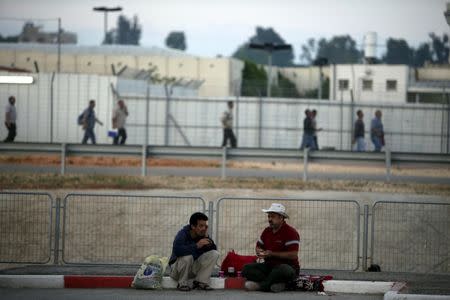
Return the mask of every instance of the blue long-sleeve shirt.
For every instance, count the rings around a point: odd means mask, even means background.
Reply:
[[[188,224],[183,227],[177,234],[174,240],[173,244],[172,253],[168,264],[173,264],[179,256],[180,257],[190,255],[192,255],[195,260],[204,253],[213,250],[218,250],[213,240],[209,238],[211,240],[211,244],[198,249],[196,243],[204,237],[198,237],[194,239],[191,237],[190,230],[190,225]]]

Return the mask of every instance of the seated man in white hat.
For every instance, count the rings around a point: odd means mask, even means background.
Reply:
[[[256,255],[265,262],[261,263],[253,263],[244,266],[242,274],[247,280],[245,284],[246,289],[250,291],[258,290],[265,291],[280,292],[284,290],[287,283],[292,280],[298,275],[300,268],[298,256],[300,238],[296,229],[287,224],[285,220],[288,218],[285,207],[281,204],[276,203],[272,203],[271,208],[261,210],[267,214],[269,225],[262,233],[256,244]]]

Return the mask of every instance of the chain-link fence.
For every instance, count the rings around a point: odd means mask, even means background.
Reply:
[[[51,248],[53,216],[53,199],[49,194],[43,193],[7,192],[0,192],[0,262],[5,263],[46,263],[50,261],[51,255]]]
[[[6,102],[9,95],[15,95],[18,115],[16,140],[24,142],[54,142],[79,143],[83,136],[83,131],[76,121],[78,115],[87,107],[89,99],[96,99],[95,110],[98,118],[105,123],[104,127],[97,125],[95,129],[98,143],[113,143],[107,134],[112,127],[111,117],[118,98],[124,99],[130,113],[126,125],[129,144],[221,146],[223,134],[220,119],[222,114],[226,109],[226,101],[234,101],[234,131],[238,141],[238,147],[286,148],[293,149],[300,146],[303,129],[304,110],[309,109],[317,109],[317,126],[322,129],[318,134],[318,145],[322,149],[351,150],[353,125],[356,119],[356,111],[360,109],[364,112],[365,136],[368,151],[374,150],[370,138],[370,124],[376,110],[382,110],[386,145],[392,152],[450,153],[450,106],[446,104],[391,104],[387,102],[372,103],[368,102],[348,102],[332,100],[273,98],[255,97],[199,97],[194,87],[157,83],[148,84],[142,80],[133,80],[94,75],[68,74],[33,74],[36,83],[29,85],[16,85],[4,84],[0,86],[0,98]],[[7,133],[5,127],[0,127],[0,136],[5,137]],[[0,115],[4,115],[5,105],[0,105]],[[218,86],[205,86],[210,89]]]
[[[156,255],[168,256],[175,236],[182,226],[188,224],[189,216],[196,211],[204,212],[206,208],[204,200],[196,197],[150,196],[86,194],[68,194],[64,200],[63,237],[63,261],[67,264],[79,263],[86,264],[140,264],[145,257],[151,254]]]
[[[311,269],[356,270],[359,265],[359,239],[360,235],[359,204],[355,201],[331,201],[292,199],[276,199],[222,198],[217,203],[216,238],[221,250],[221,254],[225,255],[227,250],[233,249],[242,254],[253,255],[256,243],[262,232],[267,226],[267,218],[261,209],[270,207],[271,203],[275,202],[284,204],[289,215],[288,223],[300,232],[300,259],[302,268]]]
[[[372,240],[372,262],[379,265],[383,271],[420,273],[450,273],[450,204],[440,203],[391,202],[380,201],[375,203],[373,207]]]
[[[55,264],[84,264],[139,265],[147,255],[170,255],[174,236],[188,221],[190,215],[196,211],[206,212],[209,217],[210,234],[214,238],[222,257],[232,248],[241,254],[254,254],[256,242],[267,225],[267,216],[260,210],[270,206],[273,201],[285,204],[289,215],[288,224],[297,229],[300,235],[300,256],[302,269],[363,270],[367,260],[380,266],[384,272],[435,273],[449,274],[450,270],[449,258],[450,236],[450,205],[446,202],[374,201],[371,212],[366,204],[363,214],[360,203],[366,203],[368,199],[355,201],[336,200],[227,197],[207,204],[201,197],[181,196],[151,196],[127,194],[92,194],[88,193],[68,194],[62,201],[45,193],[1,192],[0,197],[0,263],[23,263],[46,264],[51,261]]]

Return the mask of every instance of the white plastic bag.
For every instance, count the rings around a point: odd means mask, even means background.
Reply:
[[[168,258],[152,255],[146,258],[135,276],[133,281],[132,286],[138,289],[162,289],[162,281],[164,273],[168,263]]]

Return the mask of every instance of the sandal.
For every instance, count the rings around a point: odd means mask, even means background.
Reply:
[[[194,289],[201,290],[209,291],[214,289],[210,286],[208,284],[196,281],[194,281]]]
[[[177,287],[178,290],[181,291],[187,292],[191,290],[191,288],[187,285],[182,285],[178,284]]]

